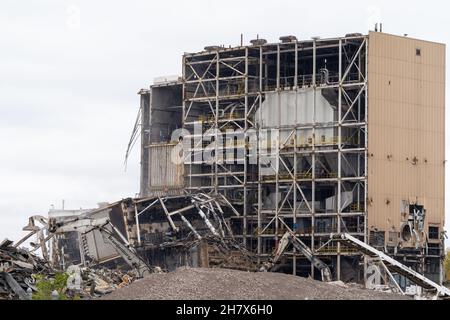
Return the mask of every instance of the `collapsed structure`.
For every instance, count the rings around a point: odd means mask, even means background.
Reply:
[[[363,282],[376,287],[379,277],[402,292],[412,283],[449,295],[449,291],[440,287],[443,279],[444,236],[445,104],[445,45],[370,31],[368,35],[350,34],[340,38],[299,41],[293,36],[281,37],[279,43],[268,43],[262,39],[253,40],[249,46],[228,47],[208,46],[202,52],[183,54],[182,76],[158,78],[151,87],[140,91],[141,105],[128,150],[141,136],[141,162],[140,195],[135,199],[125,199],[93,209],[76,211],[52,210],[42,229],[35,229],[31,219],[28,238],[37,232],[44,257],[63,270],[71,265],[99,264],[114,267],[126,260],[130,266],[136,253],[151,265],[169,271],[184,265],[203,267],[217,266],[245,270],[267,270],[276,266],[276,270],[317,279]],[[63,227],[80,221],[91,218],[90,227],[103,218],[106,232],[115,232],[115,238],[108,239],[97,226],[84,233]],[[49,233],[50,225],[59,226]],[[46,242],[52,243],[48,253]]]
[[[261,260],[271,256],[285,231],[294,232],[313,252],[331,267],[335,280],[360,281],[364,279],[367,262],[361,264],[361,253],[340,243],[328,243],[331,234],[345,232],[383,251],[437,282],[442,283],[442,266],[444,230],[444,186],[445,152],[444,138],[445,46],[441,44],[390,35],[372,31],[368,35],[352,34],[340,38],[299,41],[294,36],[280,37],[281,42],[271,44],[262,39],[253,40],[251,45],[230,48],[210,46],[203,51],[183,54],[182,77],[156,79],[150,89],[141,89],[141,197],[198,192],[223,194],[241,215],[231,217],[231,223],[236,237]],[[285,271],[300,275],[317,277],[311,263],[300,254],[292,250],[286,254]],[[183,161],[174,161],[174,156],[181,152]]]

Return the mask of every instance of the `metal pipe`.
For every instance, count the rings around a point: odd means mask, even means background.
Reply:
[[[136,204],[134,205],[135,211],[135,215],[136,225],[137,235],[138,245],[141,246],[141,236],[140,231],[139,216],[137,210],[137,206]]]

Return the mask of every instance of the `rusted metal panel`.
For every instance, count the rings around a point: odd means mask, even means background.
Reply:
[[[402,221],[400,210],[402,200],[417,202],[426,207],[425,231],[427,232],[429,223],[438,224],[443,228],[445,215],[444,209],[445,145],[445,45],[436,43],[372,32],[369,36],[369,65],[368,146],[369,150],[368,169],[368,196],[369,200],[368,215],[368,228],[387,231],[399,231]]]

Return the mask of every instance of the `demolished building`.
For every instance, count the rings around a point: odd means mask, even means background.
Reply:
[[[444,143],[445,75],[445,45],[371,31],[368,35],[352,34],[337,38],[300,41],[293,36],[281,37],[279,43],[269,43],[261,38],[239,47],[208,46],[203,51],[183,54],[182,76],[156,79],[151,88],[140,90],[141,176],[141,197],[201,192],[223,195],[241,215],[230,217],[230,224],[237,239],[262,262],[271,256],[285,231],[294,232],[317,256],[328,264],[335,280],[362,281],[367,278],[368,262],[359,251],[340,243],[329,242],[330,234],[347,233],[394,257],[406,265],[439,283],[443,280],[444,197],[445,147]],[[285,254],[284,272],[319,278],[311,262],[293,249]]]
[[[224,197],[215,198],[205,194],[198,193],[190,195],[126,199],[95,209],[75,211],[65,210],[51,210],[49,215],[53,225],[60,226],[61,231],[52,231],[51,253],[52,264],[63,270],[72,265],[100,265],[111,268],[127,268],[126,263],[127,257],[122,254],[115,243],[111,243],[100,228],[104,225],[111,231],[113,227],[116,238],[133,250],[146,261],[164,271],[172,271],[181,266],[201,267],[222,266],[245,270],[257,270],[255,257],[237,242],[230,226],[230,214],[240,215]],[[63,228],[69,224],[78,223],[87,219],[92,227],[98,221],[97,226],[87,231],[75,230],[68,231]]]
[[[277,271],[321,279],[326,269],[327,279],[370,284],[377,272],[388,283],[392,279],[402,293],[411,282],[439,291],[443,278],[444,236],[444,184],[445,162],[444,128],[445,90],[445,45],[371,31],[368,35],[354,34],[328,39],[297,40],[295,36],[281,37],[279,43],[269,43],[261,38],[237,47],[208,46],[203,51],[183,54],[182,76],[157,78],[149,88],[140,90],[140,108],[129,147],[141,136],[140,197],[125,199],[93,209],[80,211],[52,210],[48,218],[61,225],[84,218],[107,220],[123,243],[141,256],[151,265],[170,272],[180,266],[209,267],[217,266],[245,270],[265,270],[264,265],[270,264],[281,239],[292,238],[297,245],[283,247],[282,257],[276,257]],[[74,231],[41,236],[43,243],[51,237],[48,255],[53,264],[64,270],[69,265],[100,265],[123,268],[125,257],[96,229],[86,233]]]

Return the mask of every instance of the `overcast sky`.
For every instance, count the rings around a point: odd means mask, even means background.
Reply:
[[[135,149],[125,173],[123,163],[124,155],[139,105],[138,89],[148,87],[154,78],[163,75],[181,74],[181,53],[201,50],[206,45],[238,45],[243,32],[245,43],[257,35],[273,42],[278,41],[279,36],[292,34],[301,39],[308,39],[313,36],[333,37],[355,32],[366,33],[378,20],[383,22],[385,32],[445,43],[450,43],[448,15],[450,5],[445,1],[380,1],[264,1],[260,0],[194,1],[74,1],[56,0],[24,1],[2,0],[0,6],[0,241],[5,237],[16,240],[23,235],[22,228],[31,214],[46,214],[51,205],[60,208],[63,198],[68,209],[96,207],[98,202],[114,201],[135,195],[139,190],[139,150]],[[447,229],[450,218],[447,214]]]

